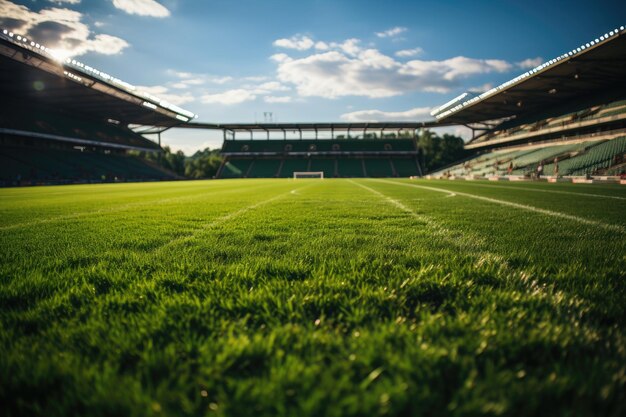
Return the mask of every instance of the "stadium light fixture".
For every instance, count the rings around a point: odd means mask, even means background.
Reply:
[[[156,110],[157,108],[157,106],[155,104],[145,101],[141,104],[144,104],[142,105],[151,109]]]
[[[64,75],[65,75],[69,78],[73,80],[78,82],[82,82],[82,77],[76,75],[68,71],[64,71]]]

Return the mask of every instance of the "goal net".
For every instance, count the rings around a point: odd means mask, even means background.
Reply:
[[[323,179],[324,177],[324,172],[322,171],[305,171],[301,172],[293,172],[293,177],[294,179],[301,178],[316,178]]]

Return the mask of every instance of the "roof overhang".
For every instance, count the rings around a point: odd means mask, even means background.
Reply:
[[[457,123],[437,122],[433,121],[421,122],[412,122],[390,121],[388,122],[353,122],[349,123],[337,122],[304,123],[233,123],[219,124],[191,122],[177,127],[193,129],[210,129],[237,132],[272,132],[295,131],[319,132],[328,131],[347,131],[388,130],[392,131],[409,130],[415,130],[425,128],[432,128],[453,125]]]
[[[160,99],[106,73],[98,70],[73,59],[60,60],[55,58],[54,51],[33,41],[3,29],[0,33],[0,88],[3,93],[3,98],[24,101],[32,101],[59,109],[59,108],[97,119],[112,119],[127,124],[131,123],[144,125],[165,126],[173,126],[185,123],[197,117],[193,113]]]
[[[621,26],[577,48],[567,52],[505,83],[475,97],[462,95],[438,108],[432,114],[440,121],[451,123],[466,124],[517,117],[542,111],[552,106],[557,106],[570,100],[586,97],[604,91],[613,91],[621,95],[626,87],[626,28]]]

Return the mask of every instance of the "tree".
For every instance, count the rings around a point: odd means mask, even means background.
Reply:
[[[417,144],[419,150],[421,154],[421,162],[426,172],[430,172],[442,167],[450,164],[465,157],[468,153],[464,148],[464,142],[462,138],[451,134],[445,134],[441,137],[429,130],[423,130],[418,137]]]
[[[212,178],[216,175],[223,158],[219,155],[219,149],[213,150],[207,148],[201,151],[198,151],[190,157],[186,157],[182,151],[172,152],[168,146],[164,146],[161,153],[139,151],[141,152],[132,151],[131,154],[139,157],[158,165],[163,168],[173,172],[180,176],[193,179],[208,178]]]
[[[185,160],[185,167],[184,174],[186,178],[198,179],[205,178],[213,178],[216,174],[223,160],[223,159],[219,153],[219,149],[212,150],[208,148],[201,151],[198,151],[193,155]]]

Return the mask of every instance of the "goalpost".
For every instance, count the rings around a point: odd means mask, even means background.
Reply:
[[[297,172],[293,172],[293,177],[294,179],[303,178],[315,178],[324,179],[324,172],[322,171],[299,171]]]

